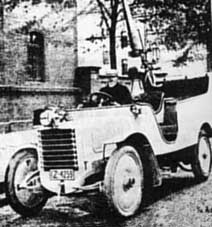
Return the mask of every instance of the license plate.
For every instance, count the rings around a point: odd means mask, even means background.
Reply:
[[[74,170],[70,169],[68,170],[50,170],[50,180],[73,180],[75,179],[74,174]]]

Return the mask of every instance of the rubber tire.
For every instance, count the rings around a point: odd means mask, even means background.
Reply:
[[[194,151],[193,162],[191,164],[192,170],[195,177],[198,181],[202,182],[207,180],[209,176],[211,171],[212,161],[212,155],[211,146],[209,138],[204,130],[201,130],[199,134],[198,142],[196,146]],[[199,148],[200,142],[203,138],[204,139],[206,143],[209,150],[210,158],[210,164],[209,171],[207,173],[202,169],[199,158]]]
[[[109,160],[106,166],[105,172],[104,181],[103,191],[106,198],[107,204],[111,212],[114,212],[120,216],[125,217],[133,216],[140,207],[142,202],[143,191],[144,183],[143,185],[144,180],[144,176],[143,167],[140,157],[138,153],[134,147],[126,145],[114,151]],[[135,208],[134,209],[129,211],[125,211],[121,210],[118,203],[118,199],[115,193],[115,177],[116,169],[118,165],[120,160],[124,155],[129,155],[134,161],[139,168],[139,172],[141,179],[140,195],[138,195],[138,199],[135,204]]]
[[[22,203],[21,202],[18,197],[15,188],[14,182],[17,169],[19,166],[23,161],[24,160],[28,158],[33,158],[37,161],[37,155],[34,149],[29,149],[27,150],[22,150],[14,155],[11,159],[7,168],[5,178],[5,187],[6,197],[10,206],[18,213],[23,216],[34,216],[38,214],[46,203],[48,199],[47,192],[44,188],[42,188],[43,194],[40,203],[39,203],[34,206],[33,205],[29,207],[28,207]],[[36,167],[37,169],[37,164]]]

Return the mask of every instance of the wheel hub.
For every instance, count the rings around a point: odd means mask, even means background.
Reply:
[[[126,180],[123,184],[123,189],[125,192],[131,189],[135,183],[135,178],[128,178],[128,180]]]
[[[38,205],[43,198],[43,190],[41,186],[39,172],[37,168],[36,159],[32,156],[33,157],[28,157],[21,162],[16,171],[16,173],[14,183],[17,197],[21,203],[28,207],[32,207]]]
[[[207,157],[207,154],[203,154],[202,157],[203,159],[207,159],[208,155]]]
[[[210,152],[210,148],[206,137],[202,137],[200,140],[199,145],[199,162],[202,170],[205,175],[208,175],[210,171],[210,164],[211,162],[210,157],[211,159]]]
[[[22,182],[19,183],[21,184],[17,184],[17,191],[24,190],[31,190],[35,193],[41,192],[41,186],[39,172],[38,170],[37,170],[33,172],[28,174],[22,181]]]

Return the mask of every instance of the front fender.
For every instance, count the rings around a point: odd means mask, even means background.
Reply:
[[[6,134],[1,134],[0,137],[0,182],[4,182],[6,170],[10,160],[16,153],[24,149],[32,149],[37,150],[37,138],[34,130],[30,130],[32,131],[15,132]]]
[[[0,183],[3,182],[4,182],[6,170],[8,165],[10,161],[16,154],[22,150],[28,149],[32,149],[36,151],[37,151],[37,146],[35,145],[29,144],[25,144],[25,145],[18,147],[11,147],[13,146],[6,148],[8,149],[0,149],[0,157],[1,158],[0,165]],[[2,154],[3,151],[3,155]],[[1,156],[3,156],[2,158]]]

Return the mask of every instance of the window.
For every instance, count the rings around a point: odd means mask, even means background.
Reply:
[[[36,31],[32,31],[34,32],[30,32],[29,36],[28,51],[28,68],[29,80],[32,81],[43,81],[45,80],[44,76],[45,78],[44,72],[45,74],[44,53],[44,38],[43,34]]]
[[[68,0],[64,1],[64,8],[71,8],[76,7],[77,3],[76,5],[76,0]]]

